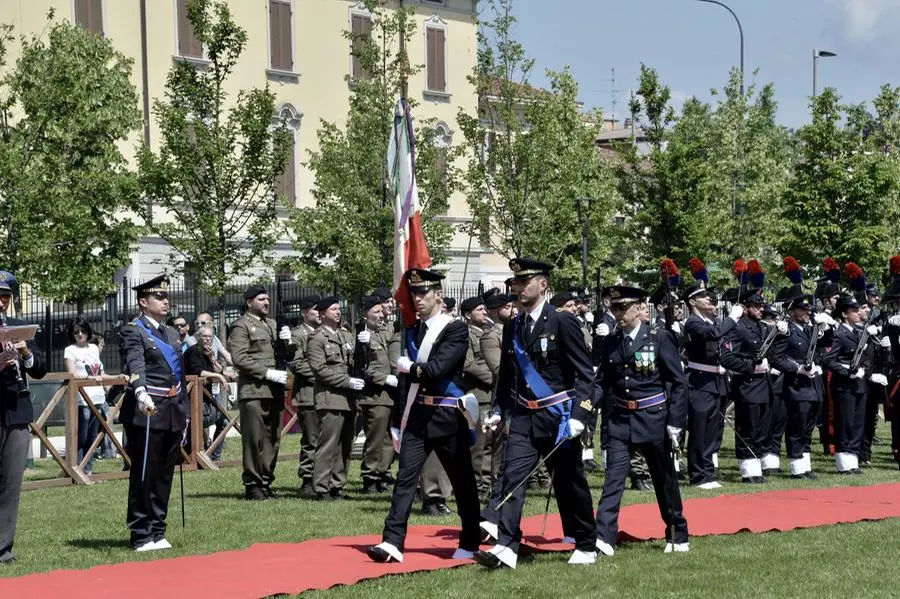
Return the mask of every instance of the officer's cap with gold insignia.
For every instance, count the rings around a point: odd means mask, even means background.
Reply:
[[[422,291],[432,288],[441,288],[441,281],[445,278],[444,275],[436,271],[418,268],[413,268],[405,271],[404,276],[411,291],[421,290]]]
[[[649,295],[647,291],[641,288],[623,285],[614,285],[603,288],[603,296],[609,296],[611,305],[621,305],[641,302],[645,300]]]
[[[151,295],[156,295],[160,297],[167,297],[169,291],[170,279],[165,273],[131,288],[136,292],[137,298],[141,298]]]
[[[16,280],[13,274],[7,271],[0,271],[0,295],[11,296],[13,295],[14,288],[16,284]]]
[[[510,269],[513,273],[513,280],[526,280],[535,276],[549,276],[550,272],[554,267],[553,265],[528,258],[520,257],[510,259],[509,264]]]

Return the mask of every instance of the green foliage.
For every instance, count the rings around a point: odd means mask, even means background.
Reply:
[[[113,273],[127,263],[139,232],[123,210],[138,197],[137,181],[120,149],[140,121],[137,93],[130,80],[132,61],[114,49],[111,41],[64,21],[55,20],[51,11],[44,33],[21,38],[21,52],[15,66],[5,70],[6,44],[11,41],[12,28],[6,26],[0,33],[0,67],[4,72],[0,102],[0,188],[4,197],[0,205],[0,231],[9,242],[0,247],[0,262],[45,298],[80,303],[100,299],[114,290]]]
[[[410,65],[401,47],[416,35],[412,7],[382,9],[377,2],[366,3],[372,13],[372,27],[370,36],[344,34],[354,45],[354,52],[368,76],[348,81],[351,89],[349,115],[344,126],[322,120],[318,132],[318,151],[310,151],[307,165],[314,174],[315,206],[296,210],[290,220],[289,229],[298,256],[292,266],[302,280],[323,288],[335,286],[343,294],[363,294],[380,282],[392,283],[394,218],[393,201],[386,183],[386,156],[395,105],[403,90],[407,77],[420,71],[421,65]],[[435,263],[444,262],[452,231],[448,224],[435,217],[445,213],[457,184],[455,163],[458,149],[438,147],[433,119],[415,119],[416,173],[423,216],[423,225],[431,256]],[[412,114],[416,116],[416,103],[410,99]]]
[[[178,60],[168,74],[164,99],[155,101],[153,111],[160,129],[159,150],[142,145],[138,154],[140,181],[145,197],[164,212],[163,218],[151,218],[148,228],[172,245],[178,268],[188,261],[196,265],[198,283],[213,295],[221,295],[229,280],[264,263],[278,237],[280,227],[276,212],[275,181],[282,171],[290,133],[283,119],[276,122],[274,94],[268,88],[241,90],[233,100],[224,89],[247,43],[247,32],[234,22],[227,4],[210,0],[191,0],[187,15],[204,47],[209,65],[200,65]],[[145,207],[136,202],[134,209],[141,210]]]
[[[581,278],[582,223],[589,213],[589,271],[610,259],[613,246],[608,243],[612,215],[620,203],[612,169],[599,158],[595,145],[597,126],[603,119],[598,112],[583,114],[577,101],[578,85],[570,71],[549,72],[550,90],[537,90],[528,84],[534,61],[527,58],[523,46],[511,36],[515,22],[512,0],[491,0],[487,5],[494,19],[481,24],[476,70],[469,78],[480,99],[478,114],[458,113],[458,123],[465,137],[468,166],[464,176],[468,204],[473,221],[464,230],[476,236],[482,245],[508,257],[527,255],[550,261],[558,267],[553,273],[558,284]]]

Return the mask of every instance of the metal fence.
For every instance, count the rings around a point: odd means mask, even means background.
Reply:
[[[83,316],[94,332],[105,341],[101,354],[101,359],[107,372],[116,373],[122,370],[117,344],[119,329],[137,316],[138,308],[134,293],[131,288],[143,281],[122,278],[117,293],[109,295],[104,303],[90,303],[79,306],[56,302],[48,302],[30,293],[23,294],[19,317],[29,323],[40,325],[35,342],[44,350],[50,371],[64,371],[63,351],[70,343],[66,335],[67,327],[76,316]],[[300,322],[299,299],[312,294],[329,294],[335,291],[317,289],[294,280],[279,278],[266,281],[258,279],[234,280],[226,289],[222,297],[212,296],[189,280],[173,280],[170,284],[170,316],[183,316],[192,325],[197,314],[203,312],[211,313],[214,322],[218,322],[219,312],[223,310],[226,326],[240,317],[244,303],[243,292],[251,282],[265,285],[271,294],[270,316],[282,324],[294,326]],[[465,298],[484,292],[483,286],[479,284],[446,286],[444,295],[457,299],[458,304]],[[341,300],[345,321],[354,322],[357,316],[357,307],[352,297]]]

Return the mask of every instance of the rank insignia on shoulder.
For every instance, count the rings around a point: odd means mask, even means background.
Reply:
[[[590,400],[586,399],[579,404],[581,408],[587,411],[592,411],[593,407],[593,406]]]

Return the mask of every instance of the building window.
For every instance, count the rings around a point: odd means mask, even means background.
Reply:
[[[277,197],[287,199],[294,207],[297,203],[296,158],[296,132],[299,127],[302,115],[290,104],[286,104],[280,109],[278,122],[284,122],[287,126],[287,149],[282,172],[275,181],[275,193]]]
[[[351,14],[351,34],[352,38],[351,49],[351,76],[353,80],[369,80],[372,74],[362,66],[359,55],[367,41],[371,39],[372,25],[372,20],[370,16],[362,14]]]
[[[293,38],[292,15],[292,4],[290,0],[269,0],[270,67],[277,71],[293,72]]]
[[[446,93],[446,30],[442,27],[426,26],[426,91]]]
[[[74,0],[74,17],[75,23],[83,27],[87,30],[98,35],[103,35],[103,17],[102,4],[103,0]]]
[[[190,0],[176,0],[176,17],[178,48],[178,52],[179,56],[190,58],[202,59],[204,55],[203,45],[196,36],[192,25],[188,18],[187,4]]]

